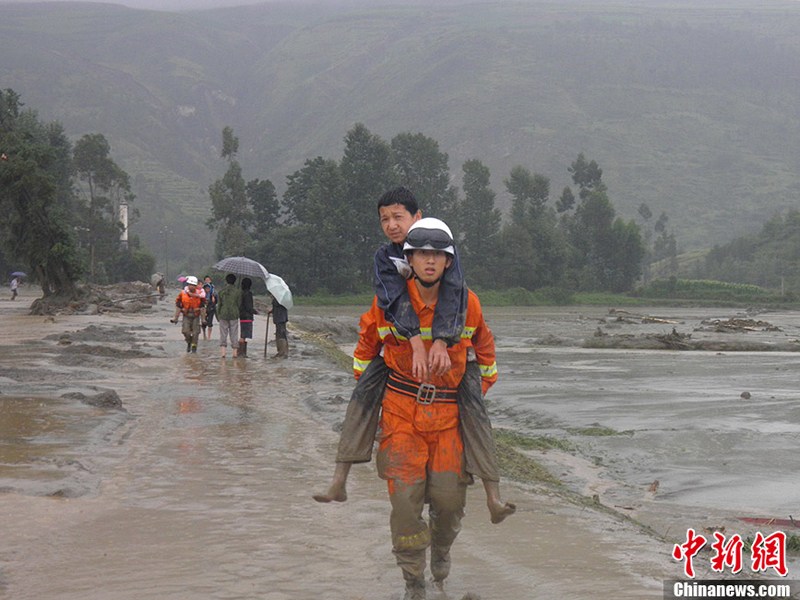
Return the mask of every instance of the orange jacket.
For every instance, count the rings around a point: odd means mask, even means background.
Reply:
[[[399,334],[394,325],[387,321],[375,298],[370,310],[363,314],[360,321],[359,341],[354,352],[354,374],[357,380],[371,361],[383,351],[385,363],[390,369],[408,379],[412,379],[412,349],[408,339]],[[483,393],[497,380],[494,339],[490,329],[484,320],[478,297],[470,290],[468,296],[468,302],[465,325],[460,343],[448,348],[452,369],[442,376],[432,376],[430,383],[438,387],[457,388],[465,372],[468,347],[473,346],[481,372]],[[435,304],[427,305],[422,301],[414,281],[410,280],[408,284],[409,296],[415,312],[419,315],[421,336],[427,349],[431,348],[432,340],[431,333]]]
[[[188,294],[185,290],[182,290],[176,298],[176,306],[179,307],[184,315],[195,316],[200,315],[200,312],[205,303],[205,298]]]

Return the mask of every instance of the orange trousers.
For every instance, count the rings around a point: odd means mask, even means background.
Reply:
[[[466,500],[467,477],[464,472],[463,445],[459,430],[458,405],[454,402],[435,402],[427,406],[417,403],[414,398],[387,389],[383,399],[383,410],[381,418],[381,433],[377,462],[379,475],[388,482],[388,488],[392,509],[390,519],[393,549],[398,564],[408,576],[418,577],[424,574],[426,560],[426,550],[431,544],[439,555],[446,554],[459,533]],[[429,524],[423,519],[424,502],[429,502]]]

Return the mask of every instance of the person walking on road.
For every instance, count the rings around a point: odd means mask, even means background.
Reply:
[[[202,326],[203,338],[205,340],[212,339],[213,329],[213,321],[216,313],[216,309],[218,300],[216,291],[211,280],[210,276],[206,276],[204,280],[203,288],[206,294],[206,308],[205,319],[201,325]]]
[[[233,357],[238,357],[239,339],[239,314],[242,294],[240,288],[236,286],[236,276],[230,272],[225,279],[226,283],[224,287],[217,292],[217,302],[216,314],[220,332],[221,357],[225,359],[228,339],[230,339]]]
[[[187,343],[187,352],[196,353],[201,327],[201,323],[205,314],[205,294],[201,294],[198,288],[198,279],[194,276],[188,276],[186,280],[186,287],[180,292],[175,301],[176,309],[172,322],[177,324],[179,315],[183,314],[182,333]]]
[[[275,324],[276,331],[275,335],[277,351],[275,358],[288,358],[289,346],[287,328],[286,324],[288,321],[288,310],[273,297],[272,300],[272,306],[269,310]]]
[[[10,284],[11,294],[11,301],[15,300],[18,295],[19,279],[16,275],[11,280]]]
[[[410,302],[407,283],[413,276],[404,255],[403,247],[411,227],[416,227],[415,237],[440,236],[440,242],[450,246],[452,235],[437,218],[426,222],[435,224],[434,229],[418,228],[422,217],[416,198],[408,188],[400,187],[388,191],[377,201],[381,226],[390,243],[383,245],[375,255],[376,296],[386,318],[412,348],[412,370],[417,381],[426,381],[430,372],[442,373],[450,368],[450,360],[446,349],[462,340],[468,295],[457,253],[453,246],[453,257],[442,278],[431,326],[425,330],[425,336],[431,343],[423,344],[419,319]],[[342,502],[347,500],[346,483],[352,463],[370,462],[379,419],[381,400],[389,371],[380,356],[366,364],[354,363],[361,372],[348,404],[342,425],[333,478],[327,491],[312,495],[317,502]],[[482,479],[491,522],[498,524],[516,511],[516,505],[503,500],[500,491],[500,475],[491,422],[483,397],[481,372],[491,367],[469,360],[457,394],[461,432],[465,449],[465,467],[468,473]]]
[[[254,306],[253,294],[251,290],[252,282],[251,278],[245,277],[241,283],[241,297],[239,315],[240,334],[239,345],[239,357],[247,357],[247,340],[253,338],[253,329],[254,315],[258,313]]]
[[[451,566],[450,549],[460,531],[466,500],[466,487],[470,479],[465,470],[463,443],[459,425],[458,389],[467,371],[468,350],[474,351],[480,370],[480,384],[484,394],[497,379],[494,338],[484,319],[478,297],[468,290],[464,334],[457,343],[445,349],[450,363],[449,369],[431,369],[421,381],[414,373],[414,352],[410,340],[399,334],[395,325],[387,320],[376,295],[370,310],[361,317],[359,339],[354,355],[354,373],[358,379],[369,363],[381,354],[389,372],[383,398],[377,463],[379,476],[387,481],[391,505],[390,525],[393,551],[406,583],[405,600],[425,600],[426,551],[430,547],[430,566],[434,584],[442,591]],[[407,280],[409,301],[423,331],[431,327],[444,273],[456,256],[452,234],[444,222],[428,218],[416,222],[409,230],[403,249],[415,278]],[[429,503],[428,521],[423,518],[424,503]],[[422,340],[429,352],[433,340]]]

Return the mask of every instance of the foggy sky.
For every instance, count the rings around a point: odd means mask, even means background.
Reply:
[[[138,9],[145,9],[169,11],[239,6],[253,4],[266,3],[267,0],[78,0],[84,2],[112,4],[116,4]],[[0,0],[0,4],[20,3],[27,4],[43,1],[41,0]],[[47,0],[59,2],[70,1],[75,2],[76,0]]]

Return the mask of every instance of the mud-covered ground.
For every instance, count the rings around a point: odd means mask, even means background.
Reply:
[[[353,349],[359,308],[297,309],[290,313],[291,360],[263,358],[264,322],[258,321],[247,359],[220,359],[216,340],[202,341],[198,355],[187,355],[168,302],[135,311],[85,311],[48,317],[27,315],[33,292],[27,288],[16,302],[0,301],[4,334],[0,347],[0,598],[137,598],[398,599],[403,583],[390,551],[387,495],[371,464],[353,467],[347,503],[319,506],[309,496],[325,488],[352,379],[337,352]],[[632,315],[600,309],[488,309],[487,318],[497,337],[500,380],[488,396],[506,473],[504,496],[518,504],[518,512],[500,525],[490,525],[480,484],[470,489],[464,528],[453,549],[454,566],[444,594],[430,590],[432,599],[627,598],[663,598],[663,581],[681,577],[684,566],[670,557],[674,543],[685,541],[686,528],[746,535],[775,530],[742,521],[739,517],[788,517],[800,501],[795,448],[800,423],[796,373],[800,356],[791,349],[800,331],[795,313],[738,314],[730,310],[637,311]],[[634,349],[625,340],[674,335],[681,339],[781,345],[769,351]],[[707,553],[694,564],[703,578],[730,577],[709,572]],[[715,321],[740,325],[742,329],[723,332]],[[790,579],[794,579],[800,564],[789,556]],[[757,329],[758,320],[774,324],[779,330]]]

